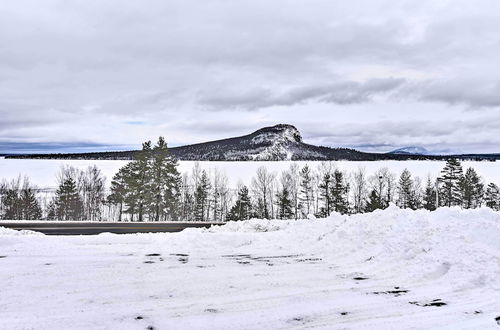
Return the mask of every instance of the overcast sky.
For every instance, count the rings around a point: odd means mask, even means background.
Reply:
[[[243,1],[221,0],[161,0],[155,1],[93,0],[15,0],[0,4],[0,152],[125,149],[161,135],[173,146],[246,134],[264,126],[285,123],[296,125],[307,143],[331,146],[346,146],[368,151],[388,151],[401,146],[419,145],[437,151],[468,152],[500,152],[500,0],[413,1],[253,0]]]

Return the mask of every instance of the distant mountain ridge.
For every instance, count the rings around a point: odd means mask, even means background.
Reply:
[[[346,148],[333,148],[313,145],[304,143],[301,135],[297,128],[292,125],[284,124],[262,128],[248,135],[189,145],[170,148],[170,153],[180,160],[205,161],[272,161],[295,160],[341,160],[364,161],[387,160],[418,160],[431,159],[436,160],[454,157],[465,159],[493,160],[500,159],[500,155],[470,155],[448,156],[438,156],[418,154],[403,151],[391,153],[368,153]],[[126,151],[83,153],[15,155],[5,157],[9,158],[54,159],[132,159],[137,150]]]
[[[422,155],[431,155],[432,153],[428,150],[426,148],[419,146],[407,146],[409,147],[404,147],[396,149],[387,153],[392,154],[403,154]]]

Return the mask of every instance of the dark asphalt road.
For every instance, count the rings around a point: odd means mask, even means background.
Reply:
[[[107,232],[119,234],[138,233],[178,232],[188,228],[207,228],[213,225],[220,225],[223,223],[203,222],[85,222],[87,221],[75,222],[31,221],[25,221],[21,222],[15,221],[0,221],[0,226],[12,229],[21,230],[30,230],[40,232],[49,235],[92,235]]]

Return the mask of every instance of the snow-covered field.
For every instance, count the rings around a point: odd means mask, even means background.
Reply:
[[[0,229],[0,329],[172,329],[281,329],[288,328],[359,329],[500,329],[500,313],[500,214],[487,209],[472,210],[442,209],[435,212],[400,210],[392,205],[388,210],[361,215],[349,216],[334,215],[327,219],[292,221],[275,221],[251,220],[209,229],[189,229],[180,233],[59,237]]]
[[[41,188],[53,188],[56,183],[56,176],[62,165],[70,165],[82,169],[95,164],[100,168],[108,179],[108,185],[113,175],[128,161],[110,160],[38,160],[6,159],[0,158],[0,177],[9,180],[25,175],[29,176],[32,182]],[[296,163],[301,167],[307,163],[314,168],[318,166],[320,162],[310,161],[298,161],[294,162],[288,161],[280,161],[268,162],[256,161],[254,162],[199,162],[201,168],[208,170],[215,168],[225,173],[228,177],[230,186],[236,186],[238,182],[249,184],[258,167],[265,166],[271,171],[279,172],[288,168],[291,163]],[[422,179],[426,179],[427,175],[437,176],[445,163],[441,161],[380,161],[372,162],[339,161],[333,162],[338,168],[350,173],[355,171],[359,168],[365,168],[368,175],[383,167],[387,167],[398,176],[407,167],[414,176],[418,176]],[[487,183],[492,182],[500,184],[500,162],[463,162],[464,168],[471,166],[475,168]],[[190,173],[195,163],[191,161],[181,161],[178,170],[182,173],[186,172]]]

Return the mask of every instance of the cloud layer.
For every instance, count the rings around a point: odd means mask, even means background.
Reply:
[[[0,10],[0,153],[20,149],[21,143],[39,144],[41,150],[61,143],[67,146],[129,145],[164,135],[173,146],[246,133],[266,125],[291,122],[301,130],[307,142],[335,146],[353,146],[372,151],[384,151],[408,144],[426,146],[436,150],[499,152],[500,68],[497,63],[500,52],[500,2],[493,0],[465,1],[366,1],[337,2],[322,0],[301,1],[295,0],[210,1],[178,0],[141,2],[128,0],[90,1],[21,0],[2,4]]]

